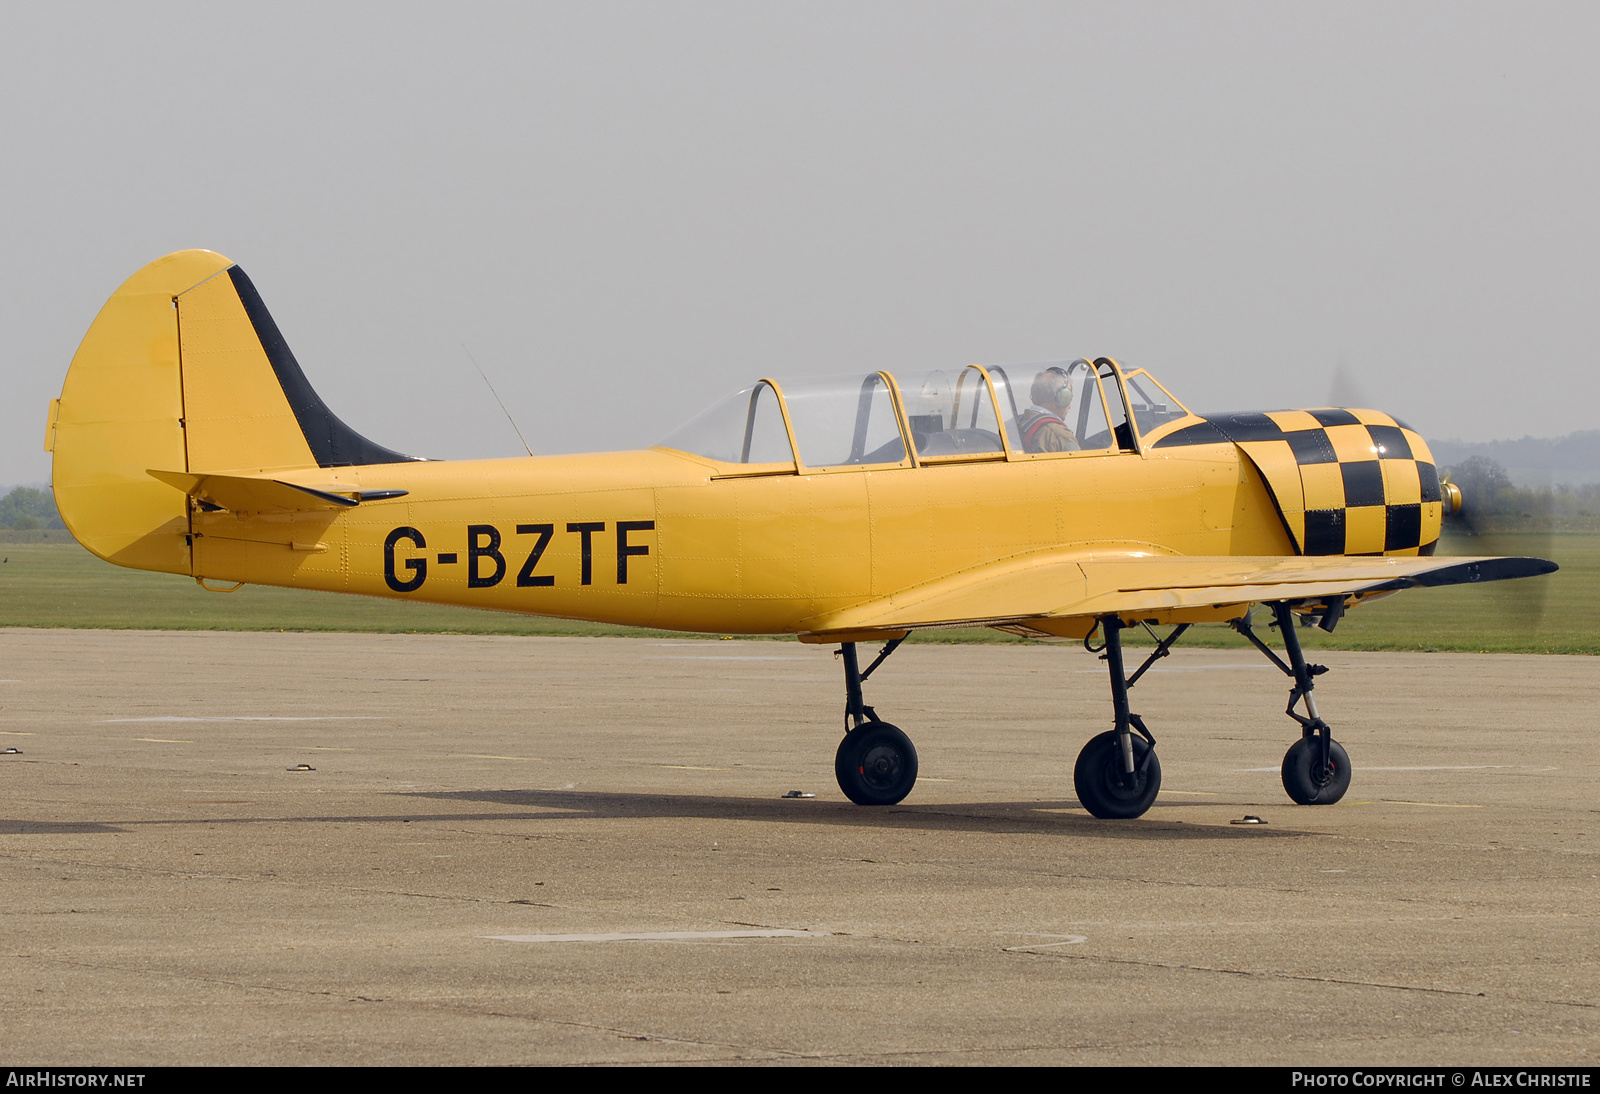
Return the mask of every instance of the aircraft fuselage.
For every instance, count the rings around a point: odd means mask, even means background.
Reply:
[[[990,461],[808,474],[742,474],[669,450],[433,463],[425,462],[336,469],[322,476],[368,490],[406,490],[408,495],[337,513],[192,513],[192,573],[207,579],[309,588],[613,623],[724,633],[783,633],[804,630],[809,619],[998,559],[1066,544],[1083,550],[1195,555],[1295,555],[1261,475],[1229,444],[1148,453],[1096,452],[1025,462]]]

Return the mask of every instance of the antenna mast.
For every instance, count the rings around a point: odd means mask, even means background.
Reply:
[[[532,457],[534,455],[513,418],[485,373],[464,343],[462,348],[478,372],[515,431],[528,456]]]

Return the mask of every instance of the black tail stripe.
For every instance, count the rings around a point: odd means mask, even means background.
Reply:
[[[364,438],[335,416],[311,386],[252,282],[236,264],[227,271],[315,459],[320,467],[332,467],[410,462],[419,459],[393,451]]]

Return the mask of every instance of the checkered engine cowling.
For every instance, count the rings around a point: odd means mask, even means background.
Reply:
[[[1157,441],[1155,449],[1232,442],[1247,454],[1266,481],[1292,539],[1303,555],[1431,555],[1436,547],[1442,516],[1441,491],[1437,470],[1425,441],[1408,427],[1385,414],[1373,410],[1319,409],[1212,415]]]

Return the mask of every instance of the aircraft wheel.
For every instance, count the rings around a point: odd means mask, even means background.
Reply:
[[[1328,763],[1322,766],[1317,762],[1320,754],[1320,742],[1310,737],[1303,737],[1289,748],[1284,758],[1281,771],[1283,784],[1288,794],[1296,803],[1304,805],[1332,804],[1340,800],[1348,789],[1351,777],[1351,767],[1347,751],[1336,741],[1330,742]]]
[[[1074,784],[1080,802],[1093,816],[1104,819],[1130,819],[1139,817],[1151,807],[1159,791],[1161,779],[1160,763],[1147,740],[1135,734],[1132,739],[1136,773],[1131,787],[1126,784],[1121,751],[1115,731],[1108,731],[1091,739],[1082,750],[1075,765]]]
[[[918,775],[918,760],[912,741],[896,726],[873,720],[849,732],[840,743],[836,756],[836,777],[841,788],[849,799],[859,805],[892,805],[902,801],[911,791]]]

